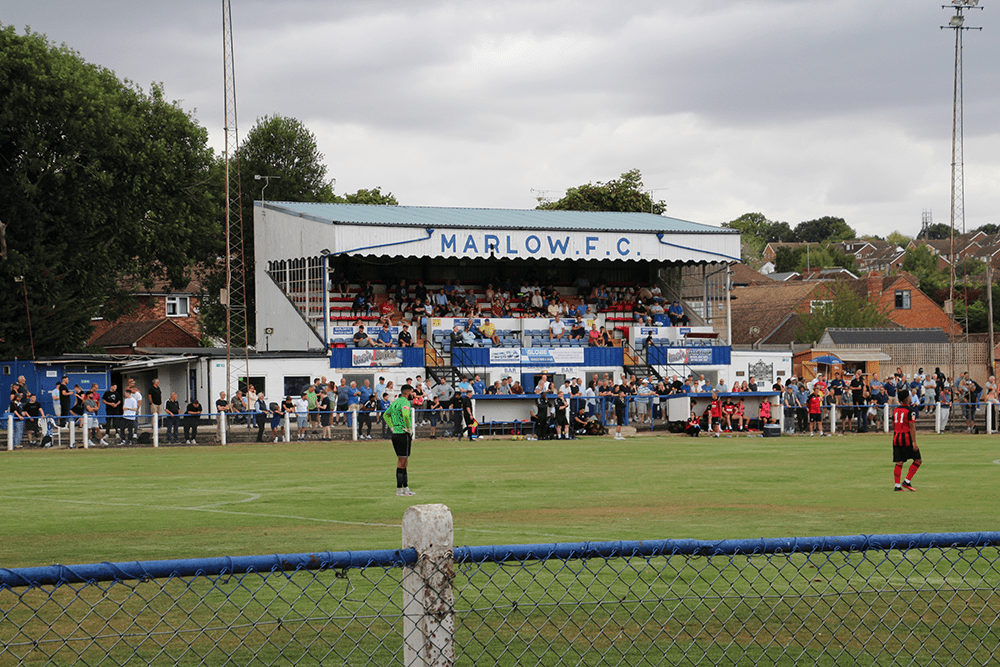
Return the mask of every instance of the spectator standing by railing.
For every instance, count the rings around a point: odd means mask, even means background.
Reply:
[[[93,384],[94,391],[87,394],[84,403],[84,409],[90,423],[90,436],[93,442],[106,446],[108,445],[108,441],[104,437],[101,430],[98,416],[98,412],[100,404],[96,389],[97,385]]]
[[[223,431],[226,427],[227,421],[227,416],[230,411],[230,406],[225,391],[221,391],[219,397],[215,402],[215,410],[217,414],[216,421],[217,433],[216,435],[218,442],[223,443]]]
[[[172,391],[164,407],[166,426],[166,438],[167,444],[177,444],[179,440],[180,408],[177,393]]]
[[[136,429],[137,414],[139,407],[139,401],[132,389],[126,387],[123,408],[123,420],[124,432],[122,445],[132,445],[135,437]]]
[[[21,411],[25,418],[25,423],[24,430],[28,433],[29,445],[33,447],[36,443],[36,438],[41,438],[39,424],[39,420],[45,418],[45,412],[34,393],[29,392],[27,395],[27,401]]]
[[[69,387],[68,376],[63,375],[58,386],[59,392],[59,428],[65,428],[70,411],[73,394]]]
[[[785,428],[785,433],[794,434],[797,418],[797,411],[800,404],[794,390],[794,385],[790,381],[785,387],[784,393],[782,396],[782,404],[784,412]]]
[[[940,425],[942,430],[945,430],[949,421],[952,404],[952,391],[950,387],[944,387],[939,395]]]
[[[27,415],[23,412],[20,395],[16,381],[11,388],[10,399],[8,409],[8,414],[14,417],[13,426],[13,443],[15,447],[21,446],[25,424],[24,420]]]

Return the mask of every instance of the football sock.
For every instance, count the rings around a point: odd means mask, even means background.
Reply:
[[[899,486],[901,482],[902,467],[902,463],[897,463],[894,468],[894,477],[895,485]]]
[[[406,485],[406,468],[397,468],[396,473],[396,480],[397,488],[404,488]]]
[[[910,467],[907,474],[906,480],[907,482],[911,481],[914,476],[921,465],[917,462],[913,462]]]

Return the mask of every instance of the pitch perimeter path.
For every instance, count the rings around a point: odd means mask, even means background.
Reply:
[[[620,442],[609,438],[587,438],[569,442],[416,440],[410,464],[411,499],[394,496],[395,459],[387,443],[302,443],[193,448],[3,452],[0,456],[0,567],[321,551],[340,551],[399,547],[401,515],[409,504],[446,503],[454,513],[457,545],[681,538],[703,539],[996,530],[1000,443],[995,437],[921,436],[925,462],[914,482],[918,493],[892,493],[891,441],[885,435],[824,438],[731,438],[641,437]]]

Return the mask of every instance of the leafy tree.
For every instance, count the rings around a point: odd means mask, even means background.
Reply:
[[[980,274],[986,272],[986,266],[984,262],[973,257],[967,257],[960,260],[955,267],[956,276],[971,276]]]
[[[911,239],[898,231],[892,231],[886,238],[887,241],[896,245],[902,248],[906,248]]]
[[[771,222],[762,213],[747,213],[732,221],[726,222],[722,226],[740,231],[743,248],[743,262],[751,264],[760,259],[767,244],[773,242],[785,242],[794,240],[794,236],[787,222]]]
[[[66,46],[54,46],[44,36],[0,26],[0,216],[5,225],[0,277],[8,287],[23,275],[23,289],[5,289],[0,297],[0,355],[6,358],[31,356],[27,317],[29,310],[37,355],[55,355],[80,348],[92,333],[91,317],[115,318],[134,307],[133,287],[166,278],[178,289],[187,283],[191,264],[219,254],[220,182],[217,164],[207,144],[207,133],[155,84],[148,92],[117,78],[112,71],[88,63]]]
[[[643,190],[642,176],[638,169],[633,169],[622,174],[619,179],[614,179],[606,183],[590,183],[569,189],[563,198],[554,202],[540,204],[536,209],[591,211],[650,212],[660,215],[666,211],[666,203],[662,201],[652,201],[649,193]]]
[[[818,219],[803,222],[796,226],[794,230],[797,242],[819,242],[847,240],[856,238],[856,232],[841,218],[826,216]]]
[[[239,165],[241,190],[248,334],[252,345],[256,329],[255,288],[254,201],[261,199],[263,186],[268,185],[263,193],[268,201],[297,201],[397,205],[397,201],[391,193],[382,193],[381,188],[363,189],[345,197],[335,196],[332,180],[328,178],[323,154],[319,151],[315,135],[299,120],[278,115],[261,117],[235,151]],[[203,326],[207,334],[218,337],[225,336],[225,310],[219,303],[219,291],[225,284],[224,267],[220,266],[207,281],[201,312]],[[255,179],[256,175],[276,177],[268,181]]]
[[[921,231],[917,238],[923,238],[927,240],[940,240],[949,239],[951,236],[951,228],[949,224],[937,223],[929,226],[926,231]]]
[[[828,291],[827,302],[814,308],[812,312],[804,308],[797,311],[800,319],[795,331],[795,341],[803,343],[808,342],[813,343],[818,342],[827,328],[872,328],[883,327],[889,324],[888,308],[869,301],[857,291],[852,283],[845,281],[832,281],[824,287]]]
[[[795,270],[801,273],[810,268],[844,268],[853,272],[857,270],[855,257],[845,252],[842,248],[832,244],[820,244],[799,249],[798,258],[798,263]]]
[[[778,248],[776,255],[776,271],[781,272],[795,271],[802,273],[808,269],[841,267],[853,272],[857,270],[855,257],[847,253],[838,245],[829,244],[812,244],[791,248],[786,246]]]
[[[902,266],[903,270],[919,278],[937,270],[937,258],[928,244],[920,244],[907,249],[904,255]]]
[[[799,259],[800,255],[804,256],[805,252],[805,248],[792,248],[785,246],[777,248],[775,260],[775,271],[779,273],[784,273],[798,270]]]
[[[373,189],[359,189],[356,193],[344,195],[343,200],[346,203],[372,205],[398,205],[398,202],[392,193],[382,193],[380,187],[376,187]]]
[[[1000,225],[992,223],[987,223],[977,228],[974,232],[982,232],[988,235],[994,235],[1000,233]]]

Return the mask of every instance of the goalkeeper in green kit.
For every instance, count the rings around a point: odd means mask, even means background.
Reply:
[[[395,400],[383,414],[383,419],[392,430],[391,441],[395,452],[398,458],[396,473],[396,496],[411,496],[416,494],[408,488],[407,465],[412,443],[411,429],[412,424],[411,400],[413,389],[409,384],[402,386],[399,397]]]

